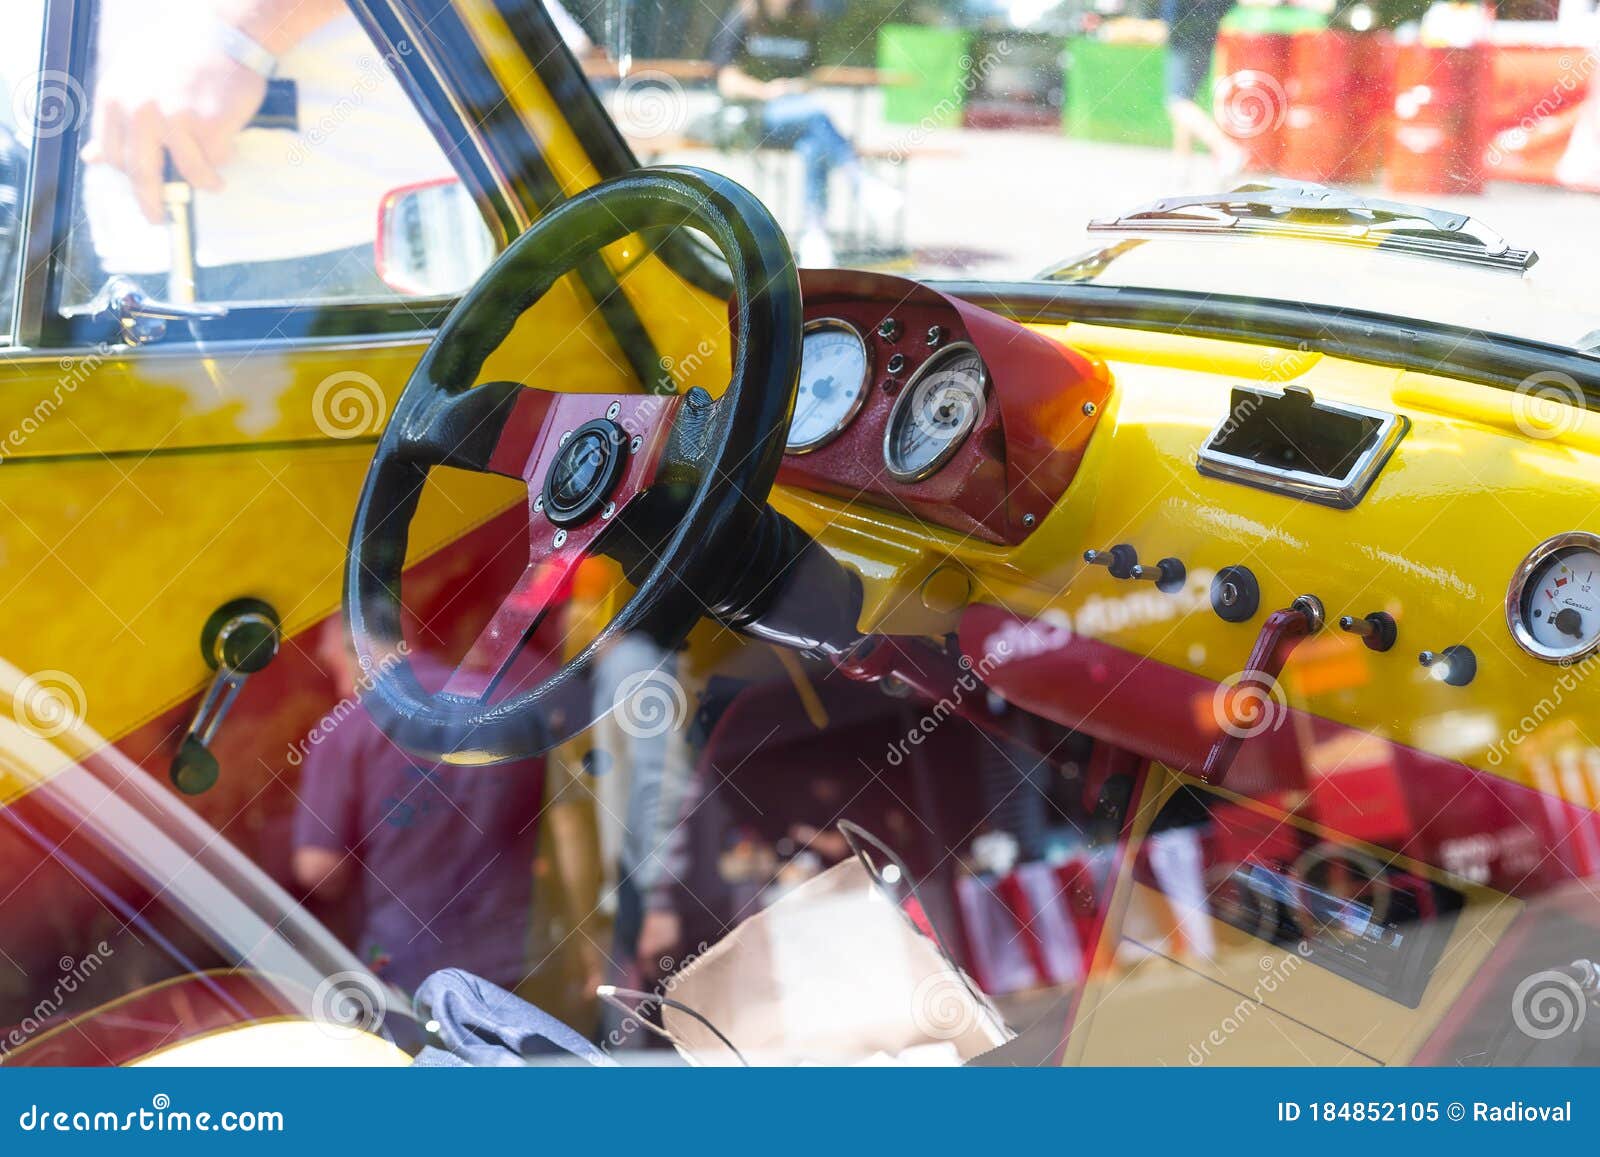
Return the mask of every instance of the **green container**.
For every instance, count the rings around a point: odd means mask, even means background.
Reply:
[[[1171,144],[1171,127],[1166,109],[1164,76],[1167,51],[1164,45],[1108,42],[1081,37],[1067,45],[1067,86],[1063,119],[1065,131],[1073,137],[1088,140],[1165,147]]]
[[[884,120],[897,124],[925,124],[931,127],[960,126],[967,92],[967,81],[969,33],[956,29],[913,25],[889,24],[880,29],[877,40],[877,68],[904,75],[906,82],[885,85]]]
[[[1257,34],[1290,34],[1306,30],[1321,30],[1327,27],[1328,16],[1298,6],[1276,5],[1270,6],[1234,6],[1220,25],[1224,31]]]

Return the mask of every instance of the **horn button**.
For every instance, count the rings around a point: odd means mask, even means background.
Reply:
[[[588,422],[574,430],[563,445],[546,476],[543,489],[543,510],[549,521],[560,527],[574,526],[593,517],[610,498],[622,476],[627,459],[629,440],[625,431],[615,422],[603,418]]]

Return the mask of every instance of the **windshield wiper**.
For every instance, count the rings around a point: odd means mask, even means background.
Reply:
[[[1245,183],[1231,192],[1167,198],[1118,217],[1094,219],[1087,227],[1090,233],[1181,233],[1185,234],[1256,233],[1303,238],[1388,250],[1522,272],[1535,265],[1539,256],[1531,250],[1516,248],[1482,222],[1468,215],[1380,199],[1365,199],[1323,184],[1274,180]]]

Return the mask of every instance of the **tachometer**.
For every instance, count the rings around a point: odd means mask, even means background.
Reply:
[[[801,372],[786,447],[788,453],[801,453],[816,449],[837,437],[855,416],[865,398],[868,386],[868,357],[866,345],[859,333],[849,323],[836,319],[819,319],[806,324],[803,340]]]
[[[987,385],[987,372],[975,348],[965,342],[950,345],[928,360],[908,383],[890,414],[884,440],[884,461],[889,474],[898,481],[911,482],[926,478],[948,462],[978,423],[982,415]]]
[[[1573,532],[1551,538],[1537,547],[1522,563],[1512,581],[1506,601],[1507,620],[1517,644],[1534,657],[1563,663],[1585,656],[1600,646],[1600,536],[1584,532]]]

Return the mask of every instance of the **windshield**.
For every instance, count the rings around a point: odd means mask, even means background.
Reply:
[[[641,163],[687,163],[722,171],[749,185],[780,215],[801,265],[867,268],[925,278],[1060,279],[1290,301],[1379,312],[1593,352],[1600,323],[1590,258],[1600,177],[1600,87],[1592,84],[1598,23],[1587,1],[1524,0],[1487,9],[1418,0],[1235,4],[1230,0],[933,0],[915,5],[835,0],[718,0],[712,3],[579,1],[546,7]],[[1204,195],[1277,182],[1314,183],[1361,201],[1386,200],[1467,217],[1531,260],[1489,268],[1448,245],[1418,261],[1408,240],[1359,212],[1320,218],[1327,231],[1361,235],[1376,252],[1339,252],[1324,239],[1281,241],[1275,229],[1238,230],[1232,221],[1155,237],[1131,217],[1161,198]]]

